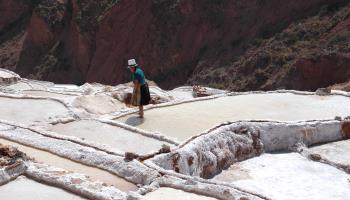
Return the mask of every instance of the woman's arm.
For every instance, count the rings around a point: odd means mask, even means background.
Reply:
[[[134,80],[133,83],[134,85],[134,89],[138,87],[139,85],[139,81],[138,80]]]

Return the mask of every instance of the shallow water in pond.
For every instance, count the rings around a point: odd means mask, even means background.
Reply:
[[[50,153],[45,151],[23,145],[7,140],[0,138],[0,144],[10,145],[16,147],[21,151],[25,153],[29,156],[33,158],[37,161],[70,171],[71,171],[87,175],[94,181],[101,181],[109,185],[112,185],[119,189],[123,191],[127,191],[136,190],[137,188],[135,185],[125,180],[106,171],[92,167],[87,166],[61,157]]]
[[[169,188],[165,187],[161,187],[155,191],[149,193],[144,196],[146,200],[165,200],[163,199],[170,200],[214,200],[217,198],[213,198],[195,194],[193,193],[183,192],[185,191]]]
[[[52,100],[22,99],[0,97],[0,119],[6,120],[14,122],[27,123],[31,123],[35,122],[48,120],[50,118],[54,118],[59,116],[61,117],[65,117],[69,116],[68,109],[62,104],[58,102]]]
[[[81,200],[86,199],[68,192],[62,189],[45,185],[22,176],[0,187],[0,199],[3,200]]]
[[[58,124],[50,127],[49,130],[63,135],[75,136],[80,138],[84,138],[88,140],[108,145],[121,151],[128,152],[132,152],[141,154],[148,153],[159,150],[163,144],[171,145],[167,143],[129,131],[125,129],[96,121],[92,120],[82,120],[64,124]]]
[[[287,121],[296,121],[322,119],[334,119],[335,116],[348,116],[350,112],[350,98],[341,96],[327,96],[305,95],[297,95],[289,93],[271,93],[267,94],[256,94],[233,96],[219,98],[215,99],[182,104],[173,106],[154,109],[149,110],[145,112],[145,119],[141,120],[133,115],[123,117],[115,120],[150,131],[157,131],[169,136],[174,137],[181,141],[198,134],[216,125],[226,121],[249,120],[264,120]]]

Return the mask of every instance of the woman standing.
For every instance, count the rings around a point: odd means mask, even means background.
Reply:
[[[132,78],[134,86],[133,90],[133,94],[131,100],[131,104],[134,106],[139,106],[139,114],[140,118],[143,118],[144,116],[143,106],[149,104],[150,100],[151,99],[148,85],[145,79],[145,76],[143,71],[137,64],[135,59],[132,59],[128,60],[128,67],[132,74]]]

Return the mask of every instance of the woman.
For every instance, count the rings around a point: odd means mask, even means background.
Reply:
[[[143,106],[149,104],[150,100],[151,99],[148,85],[145,79],[145,76],[143,70],[139,67],[138,66],[135,59],[132,59],[128,60],[128,67],[132,74],[132,78],[134,86],[133,93],[131,100],[131,104],[134,106],[139,106],[139,114],[140,118],[143,118],[144,116]]]

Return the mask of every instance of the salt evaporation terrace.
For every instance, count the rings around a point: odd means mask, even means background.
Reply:
[[[346,116],[350,111],[350,98],[341,96],[327,96],[301,95],[290,93],[270,93],[266,94],[252,94],[223,97],[209,100],[186,103],[146,111],[147,119],[143,120],[134,116],[127,116],[117,119],[127,124],[136,126],[142,129],[152,131],[163,133],[178,140],[183,141],[206,130],[211,128],[220,123],[227,121],[250,120],[294,121],[331,119],[335,116]]]
[[[204,199],[326,199],[347,200],[350,195],[350,122],[347,117],[350,112],[350,94],[342,91],[320,92],[279,91],[238,93],[205,88],[201,88],[201,93],[189,87],[177,88],[171,91],[165,91],[155,86],[150,87],[154,104],[146,107],[146,118],[142,120],[136,117],[136,109],[126,106],[123,102],[132,90],[129,84],[114,86],[106,86],[98,84],[86,84],[82,86],[62,85],[46,82],[24,79],[12,72],[0,69],[0,144],[15,147],[26,155],[7,163],[0,157],[0,199],[97,199],[155,200],[160,199]]]
[[[67,135],[82,138],[102,144],[108,145],[116,148],[120,151],[125,152],[134,152],[140,154],[144,154],[152,152],[156,150],[161,149],[162,145],[165,144],[172,146],[172,144],[139,134],[133,132],[119,127],[93,120],[81,120],[63,124],[59,124],[52,126],[49,130],[63,135]]]

